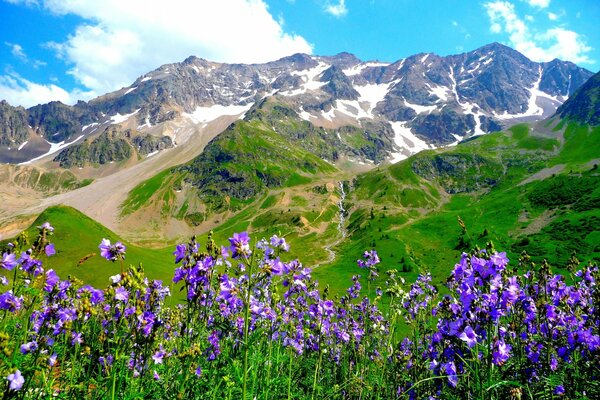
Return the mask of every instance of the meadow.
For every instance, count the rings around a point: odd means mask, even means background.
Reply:
[[[62,233],[48,221],[38,226],[36,235],[22,235],[2,249],[3,292],[0,296],[0,375],[4,377],[3,398],[84,398],[137,399],[147,398],[258,399],[534,399],[547,398],[594,399],[600,397],[600,292],[597,285],[600,274],[597,265],[582,265],[573,257],[565,269],[568,275],[555,274],[548,263],[534,264],[525,253],[516,261],[490,246],[461,254],[442,289],[432,284],[431,273],[420,272],[413,282],[405,282],[394,269],[387,269],[383,285],[377,285],[381,259],[372,249],[353,263],[355,273],[343,294],[337,296],[318,284],[310,267],[289,256],[290,244],[276,234],[268,239],[250,238],[246,232],[236,233],[219,245],[211,238],[178,244],[172,252],[171,274],[169,280],[149,280],[140,265],[129,265],[137,250],[112,238],[98,237],[96,249],[104,261],[93,271],[112,274],[101,289],[58,275],[53,268],[53,257],[62,250],[52,241]],[[400,324],[407,327],[405,334],[397,334]],[[173,296],[181,301],[168,303]]]

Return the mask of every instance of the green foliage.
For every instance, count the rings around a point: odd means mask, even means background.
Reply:
[[[557,175],[536,183],[528,195],[529,199],[534,205],[545,208],[554,208],[569,205],[573,205],[575,210],[579,211],[583,211],[595,208],[600,204],[600,176],[596,175]]]
[[[241,121],[233,125],[211,142],[200,156],[190,163],[176,170],[186,172],[186,180],[196,187],[201,200],[213,211],[219,211],[228,208],[236,210],[252,201],[269,188],[300,185],[310,182],[315,176],[332,173],[337,169],[301,147],[299,142],[289,141],[276,131],[266,126],[260,121],[255,120],[250,122]]]
[[[545,138],[537,136],[532,136],[530,133],[530,127],[526,124],[520,124],[512,127],[508,130],[512,133],[512,137],[517,140],[517,147],[529,150],[535,150],[537,149],[547,151],[552,151],[560,146],[559,140],[555,139]]]

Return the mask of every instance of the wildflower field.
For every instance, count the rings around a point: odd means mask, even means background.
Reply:
[[[380,259],[375,251],[366,251],[344,296],[332,296],[311,277],[311,268],[287,257],[289,247],[284,238],[252,239],[244,232],[232,235],[227,246],[221,247],[210,238],[203,244],[193,239],[175,248],[173,282],[148,281],[140,267],[126,265],[126,246],[100,238],[99,252],[109,262],[120,265],[121,273],[111,277],[105,288],[97,288],[57,275],[52,268],[54,228],[47,222],[39,227],[39,236],[30,244],[23,236],[1,250],[0,323],[0,388],[4,399],[97,399],[506,399],[600,399],[600,292],[596,283],[600,277],[597,265],[582,265],[573,257],[565,275],[554,274],[547,262],[536,266],[524,253],[517,263],[490,247],[462,254],[443,288],[433,287],[429,273],[422,272],[414,283],[405,283],[394,270],[387,271],[386,287],[372,287]]]

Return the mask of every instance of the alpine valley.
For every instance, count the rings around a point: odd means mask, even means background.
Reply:
[[[248,230],[255,237],[283,234],[306,263],[316,267],[314,275],[337,292],[346,288],[356,259],[369,247],[378,250],[384,269],[396,269],[411,279],[425,266],[439,283],[462,251],[491,242],[508,251],[512,260],[525,250],[537,263],[546,257],[553,265],[565,267],[574,254],[581,260],[600,261],[600,76],[566,61],[536,63],[509,47],[494,43],[467,53],[443,57],[424,52],[392,63],[362,61],[347,52],[332,56],[295,55],[264,64],[224,64],[191,57],[179,63],[164,65],[140,77],[130,86],[72,107],[55,101],[26,109],[0,102],[0,202],[0,238],[8,240],[49,220],[56,229],[57,271],[101,286],[112,273],[95,254],[81,267],[75,262],[96,253],[100,238],[123,239],[128,247],[127,262],[143,262],[148,276],[171,280],[172,244],[195,234],[204,242],[209,231],[222,242],[234,232]]]

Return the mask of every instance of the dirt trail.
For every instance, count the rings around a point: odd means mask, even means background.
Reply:
[[[150,178],[165,169],[187,162],[201,153],[208,142],[214,138],[236,120],[238,116],[224,116],[206,125],[192,125],[183,121],[174,125],[177,130],[177,146],[163,151],[131,167],[117,172],[108,176],[100,177],[88,186],[47,198],[14,211],[13,217],[17,214],[24,215],[41,213],[45,208],[53,205],[64,204],[75,208],[119,234],[127,235],[127,227],[119,224],[119,207],[132,189],[141,182]],[[23,227],[5,230],[2,236],[7,237],[15,231],[20,231]],[[6,218],[0,225],[7,225],[11,222]],[[48,160],[39,160],[40,165]]]

